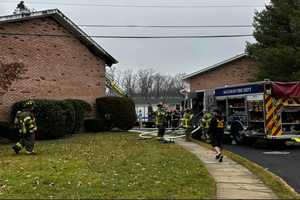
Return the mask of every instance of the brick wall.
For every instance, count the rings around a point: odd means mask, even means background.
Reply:
[[[195,76],[190,79],[189,80],[191,92],[198,90],[213,89],[217,87],[221,87],[227,85],[246,83],[250,80],[254,78],[254,74],[257,72],[258,64],[253,60],[247,57],[243,57],[219,67],[214,70]]]
[[[71,37],[28,36],[16,36],[0,35],[0,63],[2,67],[13,63],[22,67],[11,83],[5,84],[10,86],[0,88],[0,121],[8,120],[11,105],[15,102],[29,98],[56,99],[60,99],[73,98],[85,100],[94,105],[96,97],[105,96],[105,63],[89,51],[87,47],[82,44],[52,18],[44,18],[42,19],[35,19],[27,21],[0,24],[0,32],[27,33],[62,34],[67,34]]]

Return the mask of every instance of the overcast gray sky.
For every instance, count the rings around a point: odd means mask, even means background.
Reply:
[[[66,15],[77,24],[125,25],[247,25],[252,24],[255,10],[261,10],[270,0],[87,0],[25,0],[25,4],[30,8],[38,10],[58,8]],[[135,70],[148,68],[152,68],[164,74],[191,73],[244,52],[245,44],[246,41],[254,42],[254,39],[250,37],[242,38],[221,38],[199,39],[95,39],[103,48],[120,62],[116,66],[120,69],[131,69]],[[160,28],[98,28],[84,27],[83,29],[90,35],[154,36],[191,35],[213,35],[236,34],[252,34],[252,28]],[[12,14],[18,0],[0,0],[0,15]],[[108,5],[168,6],[192,6],[188,8],[136,7],[110,7],[98,6],[103,4]],[[254,7],[212,7],[200,8],[195,6],[231,6],[233,5],[239,5],[256,6]],[[64,3],[93,4],[95,5],[60,5]]]

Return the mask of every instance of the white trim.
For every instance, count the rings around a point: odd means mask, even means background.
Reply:
[[[239,98],[243,98],[247,96],[262,95],[265,93],[249,93],[247,94],[241,94],[235,95],[221,96],[216,96],[216,100],[224,100],[228,98],[229,99]]]
[[[204,94],[206,90],[196,90],[193,92],[197,93],[204,92]]]

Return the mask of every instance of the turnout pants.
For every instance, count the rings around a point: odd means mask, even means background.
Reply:
[[[165,133],[165,126],[163,125],[159,125],[158,128],[158,135],[156,136],[160,137],[163,137]]]
[[[22,148],[26,148],[24,149],[29,152],[33,152],[33,150],[35,142],[35,135],[33,132],[32,134],[24,135],[26,136],[21,136],[19,142],[18,142],[13,146],[16,147],[18,150],[19,148],[19,152]]]
[[[190,127],[191,128],[186,128],[185,133],[186,139],[185,137],[186,141],[191,141],[191,136],[192,128]]]

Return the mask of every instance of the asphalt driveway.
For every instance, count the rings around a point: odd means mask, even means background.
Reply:
[[[274,149],[273,147],[272,149],[265,147],[259,147],[261,148],[249,146],[231,145],[225,145],[224,148],[242,156],[258,164],[272,172],[280,177],[284,180],[291,186],[300,194],[300,147],[290,147]]]

